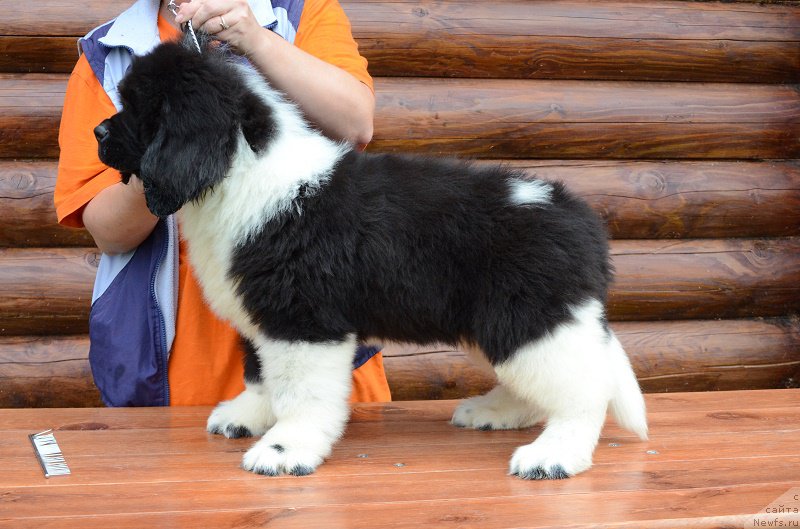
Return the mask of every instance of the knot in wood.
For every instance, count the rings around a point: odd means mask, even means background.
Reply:
[[[646,197],[651,198],[657,197],[663,194],[667,186],[666,179],[659,171],[648,170],[643,172],[636,174],[635,179],[636,178],[635,182]]]
[[[93,267],[97,268],[99,266],[100,256],[99,252],[90,252],[86,254],[85,259],[86,263]]]

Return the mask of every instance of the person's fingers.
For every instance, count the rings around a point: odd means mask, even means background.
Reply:
[[[202,31],[215,37],[228,42],[237,49],[242,48],[246,38],[247,34],[259,28],[258,24],[246,0],[193,0],[189,2],[184,2],[179,8],[176,22],[183,23],[188,20],[192,21],[193,28],[197,31]]]

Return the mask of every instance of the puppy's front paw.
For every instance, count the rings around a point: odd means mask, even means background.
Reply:
[[[271,430],[244,455],[242,465],[244,469],[258,474],[270,476],[277,476],[285,474],[301,476],[313,473],[331,451],[331,444],[320,440],[315,441],[299,434],[290,436],[273,433],[273,430],[280,429],[276,427]]]
[[[247,389],[234,399],[220,403],[212,412],[207,422],[207,432],[215,434],[221,434],[228,438],[235,438],[257,436],[265,433],[275,420],[271,412],[268,397],[250,389]]]
[[[509,474],[525,479],[539,480],[544,479],[565,479],[588,469],[592,463],[592,450],[586,451],[570,445],[570,443],[559,444],[540,439],[532,443],[519,447],[513,455],[510,464]]]

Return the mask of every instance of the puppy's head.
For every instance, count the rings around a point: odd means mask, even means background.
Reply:
[[[202,55],[179,43],[163,43],[146,55],[135,59],[119,88],[123,109],[95,129],[100,160],[121,172],[123,182],[127,184],[133,173],[143,181],[147,205],[151,212],[160,217],[170,215],[187,203],[198,198],[224,178],[230,167],[241,133],[256,152],[264,148],[274,133],[274,124],[271,110],[263,100],[249,90],[240,70],[225,59],[222,52],[204,43]]]

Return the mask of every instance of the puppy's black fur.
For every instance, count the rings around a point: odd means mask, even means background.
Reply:
[[[523,207],[508,204],[507,182],[513,175],[501,168],[476,168],[464,163],[383,155],[374,156],[350,153],[341,160],[323,192],[302,199],[302,213],[293,210],[269,222],[253,240],[237,249],[229,274],[240,279],[240,294],[250,314],[257,314],[267,334],[281,339],[315,341],[340,340],[348,334],[417,343],[471,341],[479,346],[493,363],[501,362],[522,345],[538,338],[570,318],[570,308],[592,298],[604,301],[609,277],[605,232],[593,212],[556,184],[550,205]]]
[[[235,250],[226,273],[238,283],[238,295],[251,318],[267,336],[290,341],[340,342],[346,335],[421,343],[472,343],[480,347],[494,365],[504,361],[524,344],[537,340],[571,318],[573,309],[589,299],[604,302],[611,275],[606,232],[598,217],[559,183],[553,183],[549,201],[519,205],[510,200],[509,185],[525,177],[507,168],[480,166],[461,161],[379,154],[363,154],[351,151],[338,160],[323,188],[297,194],[298,206],[271,218]],[[97,128],[101,160],[128,175],[137,174],[144,183],[148,207],[158,216],[171,214],[190,201],[200,200],[229,174],[240,131],[257,154],[268,149],[280,126],[272,109],[246,86],[237,69],[211,49],[200,56],[176,44],[163,44],[145,57],[136,59],[120,89],[124,110]]]

